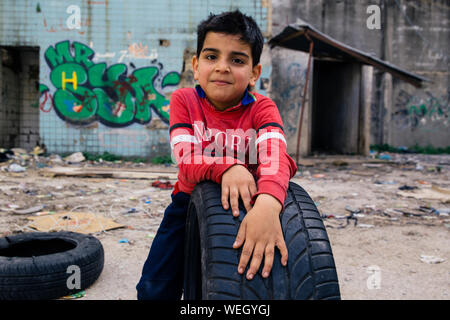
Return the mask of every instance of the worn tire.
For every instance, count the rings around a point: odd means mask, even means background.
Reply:
[[[99,240],[92,236],[71,232],[56,232],[52,233],[42,232],[31,232],[0,238],[0,300],[44,300],[53,299],[78,292],[90,286],[101,274],[104,264],[104,253],[103,248]],[[77,284],[68,278],[77,273],[73,269],[68,267],[72,265],[79,266],[80,288],[68,289]]]
[[[316,206],[304,189],[290,181],[284,210],[280,216],[282,230],[288,250],[288,263],[286,267],[281,266],[279,249],[275,250],[274,262],[270,276],[264,280],[261,274],[263,263],[252,281],[247,280],[245,276],[248,266],[242,275],[236,272],[242,248],[233,250],[232,246],[245,213],[243,202],[239,201],[240,214],[238,218],[232,217],[231,210],[224,210],[221,203],[221,192],[220,185],[209,181],[198,184],[192,193],[188,211],[186,230],[184,298],[188,300],[220,300],[224,299],[267,300],[340,299],[340,292],[335,264],[326,230]]]

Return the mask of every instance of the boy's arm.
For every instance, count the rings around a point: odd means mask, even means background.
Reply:
[[[236,164],[246,165],[241,161],[232,157],[223,157],[221,158],[203,155],[202,141],[196,139],[192,125],[192,120],[189,115],[189,107],[183,96],[179,91],[172,92],[170,108],[170,142],[172,151],[179,168],[179,175],[184,181],[194,185],[205,180],[210,180],[220,184],[224,172],[232,166]]]
[[[255,116],[255,126],[257,131],[256,140],[256,145],[258,166],[256,174],[258,179],[257,184],[258,192],[252,196],[252,203],[253,205],[260,194],[268,194],[272,196],[280,202],[283,210],[286,197],[286,191],[288,187],[289,181],[295,174],[298,168],[294,161],[287,153],[287,146],[281,117],[275,103],[268,99],[268,101],[261,104]]]
[[[288,258],[288,251],[284,240],[279,217],[280,212],[284,209],[284,203],[289,180],[297,170],[297,166],[286,152],[286,143],[281,120],[277,106],[269,99],[262,102],[257,111],[254,120],[257,129],[256,144],[258,164],[257,175],[257,184],[258,192],[252,196],[253,207],[242,221],[233,247],[238,248],[243,245],[242,252],[237,270],[241,275],[251,258],[250,266],[247,272],[247,279],[252,279],[258,270],[264,256],[264,265],[262,273],[264,278],[268,277],[273,265],[274,253],[274,247],[277,246],[281,254],[281,263],[286,266]]]

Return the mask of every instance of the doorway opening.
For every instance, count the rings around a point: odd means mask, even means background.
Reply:
[[[361,65],[356,63],[326,60],[314,59],[313,70],[312,107],[311,140],[311,154],[357,154],[362,150],[359,150],[360,114],[360,94],[361,72]]]
[[[22,148],[28,150],[32,150],[39,142],[39,47],[9,46],[0,46],[0,148]]]

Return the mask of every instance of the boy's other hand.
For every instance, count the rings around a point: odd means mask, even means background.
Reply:
[[[222,204],[224,209],[227,211],[231,203],[232,214],[236,217],[239,216],[239,209],[238,204],[239,196],[241,196],[243,202],[246,210],[248,213],[252,208],[250,202],[252,197],[257,191],[257,187],[253,175],[242,165],[234,165],[227,170],[226,170],[222,177],[221,188],[222,186]],[[228,201],[230,198],[230,204]]]
[[[264,267],[262,271],[262,276],[267,279],[273,266],[274,252],[274,247],[277,246],[281,254],[281,262],[283,266],[286,266],[288,259],[288,253],[282,231],[279,217],[282,207],[280,202],[270,195],[266,194],[260,194],[256,199],[254,207],[247,213],[240,226],[233,248],[237,249],[244,243],[238,267],[238,272],[242,275],[252,255],[252,260],[247,273],[247,279],[251,280],[258,271],[264,255]]]

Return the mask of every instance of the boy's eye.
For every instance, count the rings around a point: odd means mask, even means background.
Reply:
[[[244,64],[244,61],[241,59],[237,58],[233,58],[232,61],[233,63],[240,64]]]
[[[214,55],[207,55],[206,58],[208,60],[215,60],[216,58],[216,56]]]

